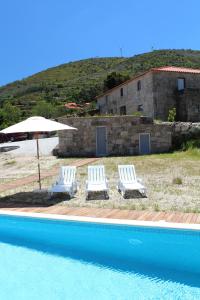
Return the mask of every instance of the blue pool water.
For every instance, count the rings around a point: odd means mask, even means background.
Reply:
[[[99,300],[168,299],[200,299],[200,231],[173,230],[135,227],[129,226],[47,220],[17,217],[0,216],[0,299],[13,300],[33,299],[52,300]]]

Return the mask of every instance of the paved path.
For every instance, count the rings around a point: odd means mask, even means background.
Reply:
[[[15,189],[21,186],[27,185],[32,183],[38,181],[38,174],[34,174],[36,175],[32,175],[9,182],[2,184],[0,184],[0,192],[3,192],[8,190]],[[43,179],[57,175],[59,171],[59,165],[57,164],[50,169],[46,171],[42,171],[41,175],[41,179]],[[78,167],[92,163],[98,160],[100,158],[88,158],[84,159],[79,159],[69,164]]]
[[[1,206],[1,210],[7,210],[23,212],[44,213],[52,214],[69,215],[77,216],[96,217],[102,218],[125,219],[130,220],[151,221],[158,221],[163,220],[167,222],[181,223],[200,224],[200,214],[194,213],[169,212],[155,212],[145,211],[123,210],[117,209],[95,208],[89,208],[83,207],[79,208],[75,207],[67,208],[62,206],[54,205],[56,206],[42,207],[24,207],[6,208],[8,207],[2,208]]]

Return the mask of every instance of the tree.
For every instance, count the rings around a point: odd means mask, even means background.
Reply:
[[[0,110],[0,128],[3,129],[16,123],[20,121],[21,117],[22,114],[20,109],[17,107],[11,104],[10,102],[6,101],[3,106]]]
[[[39,101],[36,105],[32,110],[32,115],[41,116],[46,118],[50,118],[54,117],[54,113],[55,111],[54,106],[50,103],[48,103],[44,101]]]
[[[43,116],[41,117],[50,118],[55,118],[65,114],[65,110],[64,106],[56,106],[50,103],[48,103],[44,101],[39,101],[36,105],[32,110],[32,115]]]
[[[130,79],[129,75],[124,75],[120,73],[113,72],[111,73],[110,73],[104,81],[104,91],[106,91],[126,81],[126,80]]]

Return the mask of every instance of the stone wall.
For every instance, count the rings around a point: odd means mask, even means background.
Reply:
[[[199,122],[200,120],[200,89],[194,88],[187,88],[181,93],[177,93],[176,103],[177,111],[177,119],[181,121],[190,122]]]
[[[184,143],[192,139],[200,139],[200,123],[182,122],[176,122],[172,123],[166,122],[162,124],[164,124],[171,127],[172,139],[172,148],[175,149],[179,149],[182,145]]]
[[[200,75],[198,74],[185,73],[171,72],[153,72],[153,87],[154,109],[155,112],[154,117],[156,119],[167,120],[170,108],[177,108],[177,115],[179,121],[194,121],[192,122],[200,121],[200,115],[196,114],[196,106],[199,102],[200,105],[200,93],[199,89],[200,85]],[[182,92],[178,93],[177,86],[177,78],[185,78],[185,83],[186,89]]]
[[[74,118],[59,118],[59,121],[66,124],[77,128],[77,131],[71,130],[59,132],[59,147],[58,154],[61,156],[83,156],[96,156],[96,127],[101,126],[105,126],[107,130],[107,155],[135,155],[139,154],[139,133],[150,133],[151,149],[151,153],[160,153],[169,151],[171,147],[171,126],[167,124],[153,124],[152,119],[143,117],[143,118],[128,116],[110,116],[108,117],[96,117]]]

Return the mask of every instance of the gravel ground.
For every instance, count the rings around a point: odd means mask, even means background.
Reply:
[[[8,147],[9,149],[14,147],[18,147],[17,149],[5,152],[0,152],[0,184],[15,180],[16,179],[25,177],[30,175],[37,174],[36,144],[35,140],[28,140],[26,141],[0,144],[0,148],[4,147]],[[74,160],[74,158],[64,159],[59,159],[51,154],[51,153],[54,148],[58,143],[58,137],[53,138],[39,139],[40,147],[40,158],[41,172],[50,168],[55,165],[64,165],[69,163]]]

